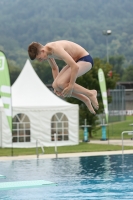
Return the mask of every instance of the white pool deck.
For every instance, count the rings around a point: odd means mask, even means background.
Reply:
[[[102,152],[90,152],[72,153],[58,154],[58,158],[65,158],[78,157],[93,156],[109,155],[122,155],[122,151],[104,151]],[[37,156],[35,155],[31,155],[27,156],[21,156],[5,157],[0,157],[0,161],[18,160],[26,160],[37,159]],[[56,158],[56,155],[54,154],[43,154],[45,155],[41,155],[40,154],[39,159],[45,159]],[[133,150],[126,150],[125,149],[124,154],[133,154]]]
[[[80,152],[76,153],[64,153],[58,154],[58,158],[63,158],[78,157],[93,156],[110,155],[122,155],[122,150],[117,150],[119,151],[109,151],[93,152],[84,152],[78,153]],[[0,161],[18,160],[24,160],[37,159],[37,155],[27,155],[22,156],[4,156],[0,157]],[[98,144],[105,144],[120,145],[122,148],[122,140],[112,140],[106,141],[94,140],[89,142],[91,145],[91,143]],[[44,155],[39,155],[39,159],[43,159],[56,158],[56,155],[54,154],[42,154]],[[124,145],[125,146],[133,146],[133,140],[125,140],[123,141]],[[123,154],[133,154],[133,149],[131,150],[124,150]],[[58,151],[58,146],[57,149]]]

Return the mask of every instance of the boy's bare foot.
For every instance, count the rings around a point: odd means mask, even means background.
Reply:
[[[97,99],[97,91],[95,90],[91,90],[92,95],[89,96],[89,100],[90,99],[93,106],[97,111],[99,107],[99,105]]]
[[[93,108],[91,104],[91,102],[89,98],[87,98],[85,102],[84,100],[84,102],[88,108],[91,113],[95,115],[96,113]]]

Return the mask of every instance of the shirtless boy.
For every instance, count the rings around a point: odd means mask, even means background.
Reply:
[[[89,90],[75,83],[77,78],[81,76],[90,70],[93,66],[93,60],[87,51],[79,45],[73,42],[64,40],[60,40],[62,41],[58,41],[47,43],[44,47],[41,43],[33,42],[29,45],[28,50],[29,56],[31,60],[37,59],[39,62],[46,60],[48,61],[52,69],[52,73],[53,75],[54,81],[52,85],[54,89],[54,91],[58,96],[69,97],[74,97],[80,100],[85,103],[91,113],[96,114],[94,108],[93,110],[93,106],[97,111],[99,107],[97,99],[97,91],[95,90]],[[57,65],[55,61],[55,59],[63,60],[66,64],[66,66],[59,72],[58,66]]]

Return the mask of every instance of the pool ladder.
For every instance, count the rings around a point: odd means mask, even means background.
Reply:
[[[37,160],[39,157],[38,148],[38,144],[39,142],[42,150],[43,155],[45,153],[44,148],[40,141],[37,139],[36,140],[36,150]],[[55,144],[55,155],[57,159],[58,157],[57,144],[57,135],[55,132],[54,136]]]
[[[37,139],[36,140],[36,150],[37,160],[39,157],[38,144],[39,143],[42,150],[42,154],[46,153],[45,152],[44,148],[41,142]]]
[[[123,140],[123,136],[126,132],[128,135],[133,135],[133,131],[124,131],[121,133],[122,143],[122,156],[124,152],[124,144]]]

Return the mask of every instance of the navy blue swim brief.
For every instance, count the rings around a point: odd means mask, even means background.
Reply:
[[[78,60],[75,62],[81,61],[90,62],[92,65],[93,68],[93,60],[91,56],[89,55],[85,55],[87,56],[82,57]]]

